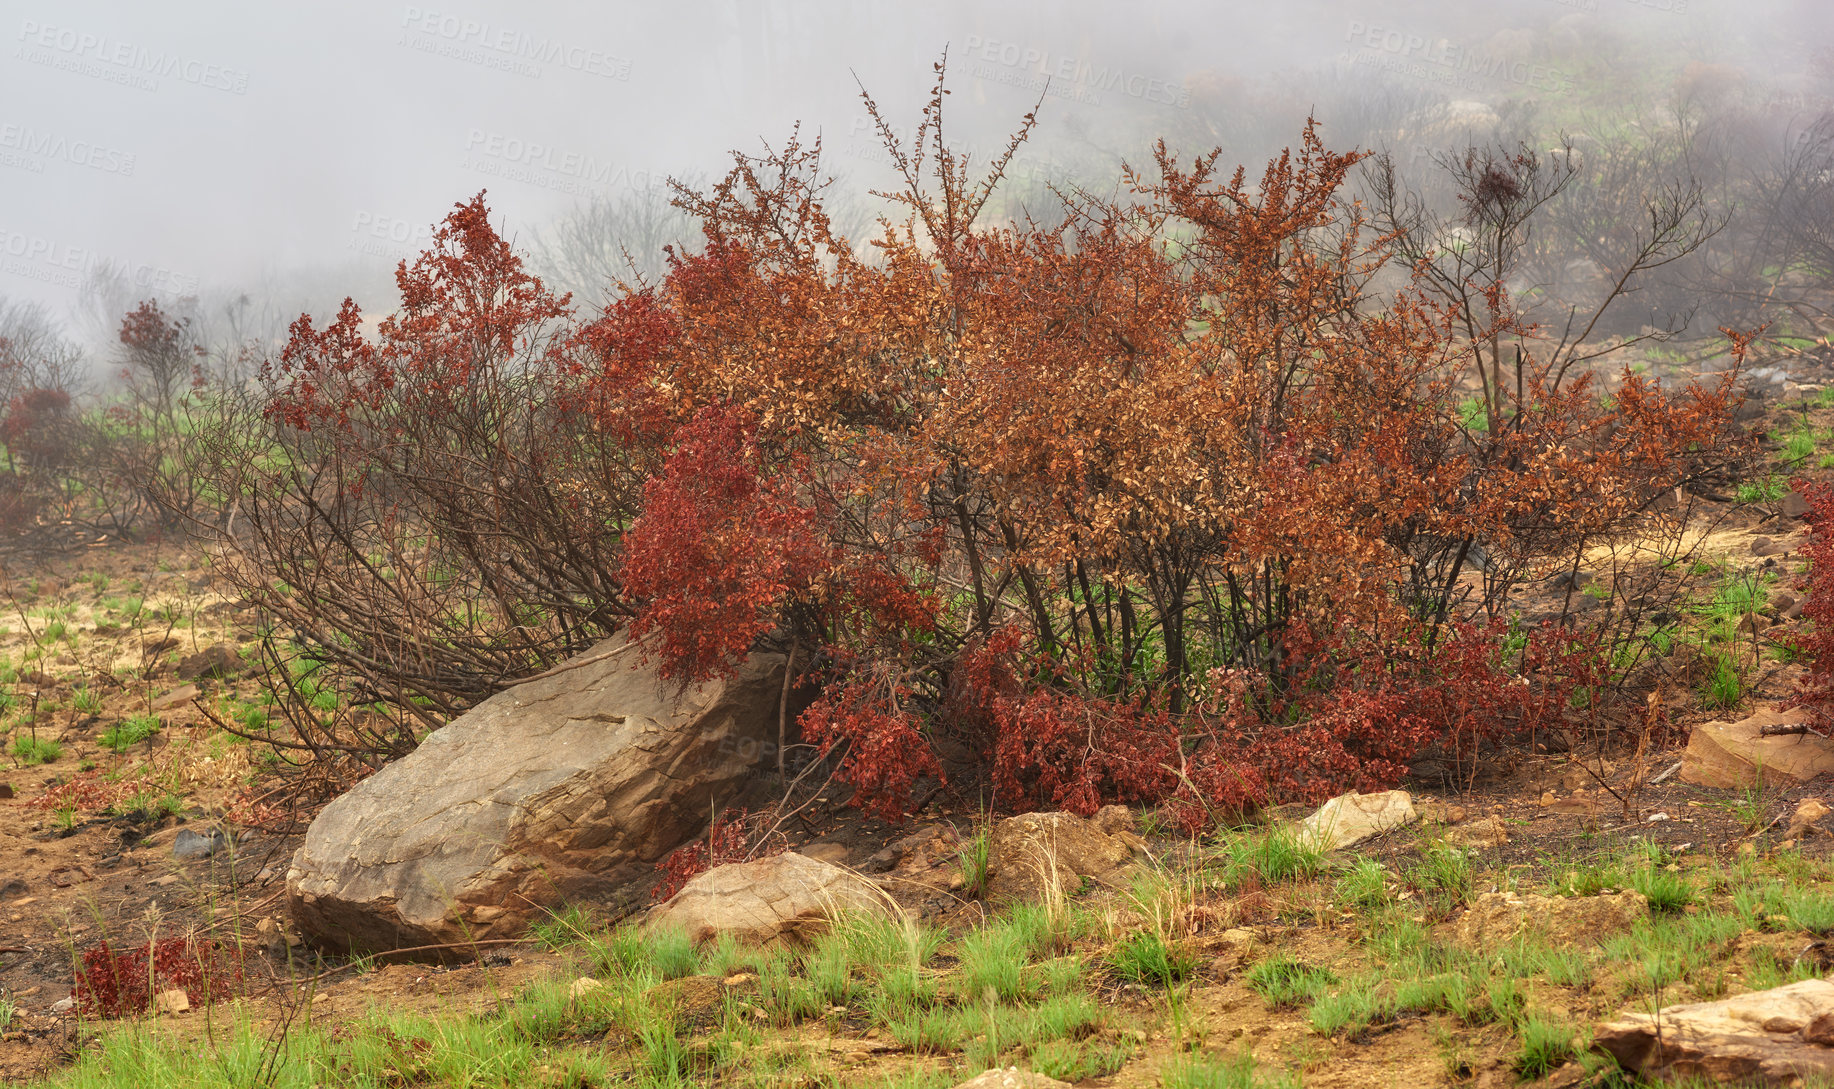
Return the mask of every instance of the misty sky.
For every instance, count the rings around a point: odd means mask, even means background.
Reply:
[[[1461,100],[1570,93],[1548,43],[1595,51],[1610,77],[1637,87],[1640,50],[1734,68],[1790,89],[1834,26],[1818,0],[1521,0],[1515,3],[949,3],[842,2],[576,3],[87,3],[64,0],[3,0],[0,4],[0,296],[73,308],[83,271],[101,259],[124,263],[149,295],[252,291],[312,304],[384,279],[454,202],[483,189],[510,232],[525,239],[586,198],[721,168],[727,149],[781,140],[795,120],[824,135],[835,169],[882,182],[862,128],[856,72],[900,127],[915,121],[939,53],[949,46],[959,139],[988,147],[1032,104],[1042,74],[1054,79],[1042,113],[1041,147],[1082,145],[1112,156],[1136,150],[1161,131],[1188,141],[1237,128],[1249,88],[1329,70],[1422,82]]]

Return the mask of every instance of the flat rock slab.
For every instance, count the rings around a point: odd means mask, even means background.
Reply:
[[[316,946],[338,952],[382,952],[520,934],[545,908],[564,901],[625,901],[664,855],[702,831],[711,810],[729,804],[751,784],[763,754],[775,740],[783,671],[782,656],[754,656],[733,676],[682,691],[635,662],[621,637],[601,644],[561,669],[498,694],[429,735],[415,751],[385,767],[324,808],[312,824],[286,875],[289,904],[299,932]],[[430,952],[427,959],[466,954]]]
[[[989,845],[988,898],[998,901],[1039,901],[1052,892],[1071,894],[1087,879],[1103,884],[1119,884],[1124,872],[1145,849],[1144,841],[1133,828],[1135,818],[1122,806],[1109,806],[1087,819],[1068,812],[1030,813],[1004,819],[994,826]]]
[[[1594,945],[1604,936],[1622,932],[1650,914],[1646,898],[1633,890],[1616,893],[1581,897],[1548,896],[1502,892],[1480,894],[1455,924],[1458,939],[1466,947],[1481,951],[1497,950],[1527,931],[1533,931],[1563,944]]]
[[[1301,841],[1319,850],[1330,851],[1348,847],[1418,820],[1419,816],[1408,791],[1393,790],[1367,794],[1348,793],[1331,799],[1297,825],[1296,832]]]
[[[1647,1079],[1699,1078],[1717,1084],[1796,1086],[1814,1075],[1834,1076],[1834,982],[1816,979],[1712,1002],[1667,1007],[1657,1015],[1630,1011],[1596,1029],[1594,1046],[1613,1055],[1620,1064]]]
[[[1678,777],[1694,785],[1721,788],[1800,785],[1823,775],[1834,774],[1834,740],[1807,733],[1762,736],[1764,727],[1800,724],[1809,721],[1809,711],[1799,708],[1785,711],[1764,710],[1737,722],[1713,721],[1693,728]]]
[[[764,946],[785,942],[804,942],[827,926],[832,919],[845,913],[889,913],[888,898],[876,885],[851,871],[798,853],[790,852],[755,861],[720,865],[690,879],[675,896],[649,913],[644,926],[653,930],[680,930],[698,944],[728,933],[741,942]]]

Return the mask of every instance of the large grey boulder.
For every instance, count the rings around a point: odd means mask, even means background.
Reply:
[[[415,751],[377,772],[328,805],[313,822],[287,873],[288,900],[299,932],[321,949],[378,952],[517,935],[546,908],[563,901],[628,901],[659,859],[700,832],[713,812],[743,793],[776,739],[784,660],[778,655],[755,655],[731,678],[698,685],[680,694],[651,668],[632,668],[637,656],[620,638],[605,642],[551,674],[499,693],[428,736]],[[428,951],[426,959],[465,954]]]

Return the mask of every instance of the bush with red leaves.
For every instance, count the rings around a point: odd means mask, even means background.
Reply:
[[[716,866],[770,857],[787,851],[787,842],[781,833],[768,832],[761,826],[767,814],[751,814],[743,809],[727,811],[714,819],[706,835],[671,852],[657,867],[659,878],[651,892],[657,901],[666,901],[680,891],[690,879]]]
[[[194,937],[172,937],[146,942],[133,949],[118,951],[106,940],[83,952],[72,995],[83,1016],[117,1018],[135,1015],[151,1007],[155,994],[174,989],[182,990],[194,1008],[241,992],[243,984],[243,967],[240,955],[217,944]]]
[[[36,470],[54,470],[68,464],[74,442],[70,416],[71,397],[68,392],[56,389],[31,389],[13,398],[0,425],[0,437],[11,455],[26,467]]]
[[[1808,665],[1808,673],[1798,681],[1798,693],[1783,706],[1809,708],[1815,728],[1825,733],[1834,725],[1834,483],[1798,479],[1792,482],[1792,488],[1807,501],[1809,538],[1802,551],[1809,562],[1809,570],[1796,587],[1803,592],[1802,615],[1813,625],[1806,633],[1796,637],[1796,647]]]

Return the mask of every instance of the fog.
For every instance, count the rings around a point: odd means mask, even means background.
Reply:
[[[1701,71],[1775,115],[1816,113],[1828,105],[1834,13],[1816,0],[1601,0],[1468,4],[1398,0],[1386,3],[821,3],[325,3],[278,6],[193,2],[176,5],[7,1],[0,101],[0,299],[40,304],[96,346],[127,296],[213,300],[245,295],[274,320],[354,294],[369,308],[388,308],[391,269],[425,242],[431,224],[481,188],[517,244],[536,250],[584,206],[662,192],[667,177],[704,178],[721,170],[729,151],[782,142],[796,122],[823,139],[831,169],[854,191],[886,181],[884,159],[858,96],[863,84],[899,129],[915,124],[938,60],[948,51],[952,139],[986,156],[1042,96],[1038,134],[1025,151],[1018,186],[1070,178],[1102,184],[1161,135],[1187,152],[1222,145],[1227,158],[1253,161],[1292,140],[1307,110],[1316,110],[1334,146],[1393,134],[1396,116],[1454,102],[1477,130],[1532,113],[1542,127],[1607,100],[1626,109],[1667,107]]]

